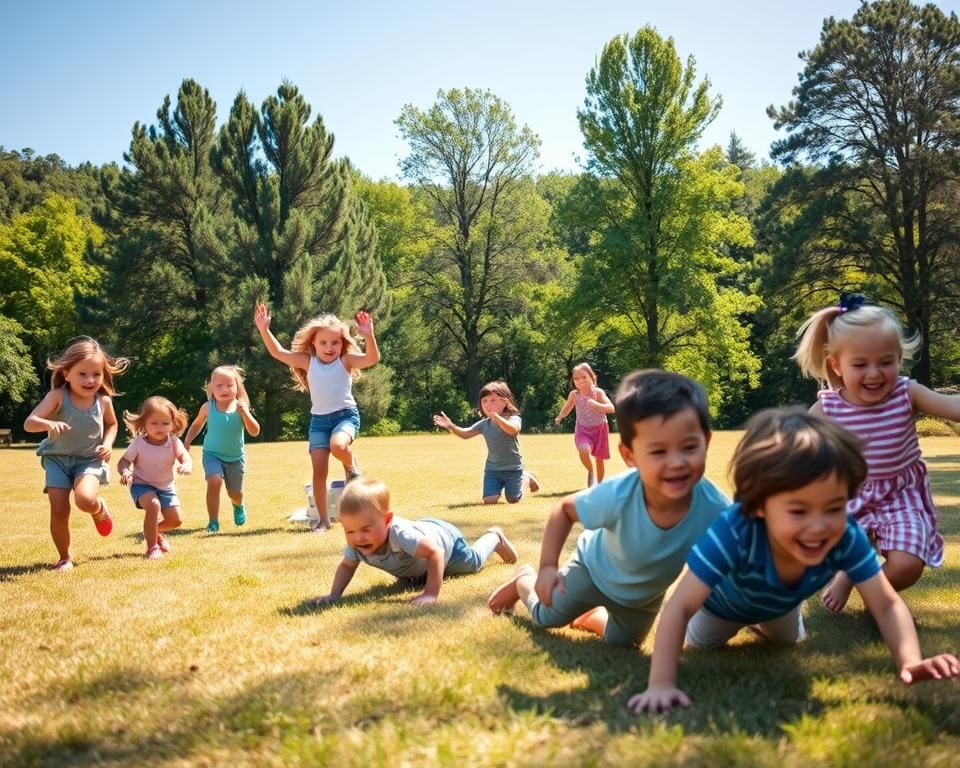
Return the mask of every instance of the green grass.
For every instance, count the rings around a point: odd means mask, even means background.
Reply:
[[[534,629],[521,609],[514,618],[490,616],[485,607],[486,595],[514,571],[494,557],[480,574],[445,581],[438,606],[415,609],[386,573],[360,568],[341,604],[312,611],[305,600],[327,591],[344,543],[339,528],[320,536],[287,525],[286,516],[303,502],[309,462],[303,442],[249,446],[247,485],[248,525],[235,530],[225,501],[221,535],[206,537],[202,474],[179,480],[186,525],[171,537],[174,553],[156,564],[142,560],[141,516],[118,483],[105,490],[117,523],[111,538],[100,540],[87,516],[74,512],[72,528],[77,569],[62,575],[47,570],[57,557],[47,530],[49,516],[38,459],[27,449],[0,450],[0,766],[138,765],[415,765],[498,766],[835,765],[944,766],[960,764],[960,682],[905,687],[897,683],[889,654],[855,596],[843,616],[828,615],[814,599],[808,603],[809,641],[789,650],[767,646],[742,633],[726,651],[685,654],[680,683],[694,698],[694,707],[659,718],[634,717],[625,710],[626,698],[645,687],[651,643],[640,652],[605,647],[597,638],[566,630]],[[409,517],[432,515],[450,519],[471,538],[496,523],[517,543],[522,561],[536,564],[543,521],[552,504],[584,482],[569,436],[525,436],[524,453],[543,484],[543,492],[514,506],[483,507],[479,501],[484,445],[439,435],[360,439],[357,451],[366,472],[391,484],[395,510]],[[946,564],[907,593],[927,653],[960,650],[960,455],[955,438],[929,438],[923,443],[948,544]],[[719,432],[712,443],[708,476],[725,487],[725,466],[738,435]]]

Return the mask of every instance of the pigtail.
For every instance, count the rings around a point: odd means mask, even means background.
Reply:
[[[841,313],[841,309],[835,305],[820,310],[803,323],[797,334],[799,341],[797,348],[792,357],[798,364],[803,375],[827,383],[832,387],[837,387],[840,383],[835,381],[836,377],[829,369],[826,360],[828,354],[829,330],[832,323]]]

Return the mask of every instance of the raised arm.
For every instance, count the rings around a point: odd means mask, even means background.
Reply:
[[[886,643],[894,656],[899,678],[906,685],[931,679],[938,680],[960,677],[960,661],[951,653],[939,654],[930,658],[923,658],[913,618],[908,608],[881,571],[865,581],[855,585],[865,604],[875,620]]]
[[[424,537],[418,542],[415,555],[427,561],[426,581],[422,594],[412,598],[409,602],[415,605],[425,605],[437,602],[442,582],[445,564],[443,550],[435,543]]]
[[[568,396],[558,415],[554,420],[555,425],[559,425],[562,421],[571,411],[575,406],[575,391],[571,390],[568,394]]]
[[[452,421],[443,411],[433,416],[434,425],[447,430],[463,439],[468,439],[481,434],[472,428],[460,427],[452,422]]]
[[[960,421],[960,395],[948,395],[936,392],[914,381],[910,381],[908,391],[912,406],[915,412],[920,412],[936,418],[943,418],[955,421]]]
[[[204,402],[201,406],[196,417],[189,427],[183,442],[186,449],[189,450],[193,440],[195,439],[205,424],[208,416],[209,402]]]
[[[574,523],[579,521],[573,495],[564,498],[561,503],[550,512],[545,526],[541,544],[541,553],[535,591],[541,602],[548,606],[552,605],[552,593],[559,580],[558,563],[561,552]]]
[[[691,700],[677,685],[677,670],[689,620],[705,602],[711,589],[686,568],[680,581],[664,608],[658,622],[647,688],[644,692],[631,696],[627,705],[630,710],[636,713],[646,712],[655,713],[668,711],[674,704],[689,706]]]
[[[355,318],[358,330],[364,339],[364,353],[352,353],[345,356],[344,361],[348,370],[369,368],[380,361],[380,353],[374,333],[374,326],[372,317],[365,311],[361,310],[356,313]]]
[[[256,306],[254,314],[254,322],[268,352],[272,357],[289,366],[307,370],[309,366],[310,355],[306,353],[296,353],[284,348],[272,333],[270,326],[272,317],[266,304],[261,303]]]

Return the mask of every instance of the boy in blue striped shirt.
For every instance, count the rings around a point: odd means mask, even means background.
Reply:
[[[630,698],[628,707],[636,712],[669,710],[674,704],[689,705],[689,697],[676,686],[678,661],[683,642],[698,648],[720,647],[746,625],[773,642],[796,643],[806,636],[800,608],[804,600],[821,589],[839,570],[847,573],[874,618],[897,663],[900,680],[905,684],[930,679],[945,679],[960,676],[960,662],[949,652],[924,660],[910,611],[888,582],[865,533],[846,512],[846,504],[866,478],[867,470],[857,437],[825,418],[799,409],[773,409],[758,413],[750,421],[731,464],[736,503],[722,514],[693,547],[687,559],[687,569],[664,609],[657,631],[647,690]]]

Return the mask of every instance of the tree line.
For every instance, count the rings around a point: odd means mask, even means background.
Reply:
[[[394,121],[408,149],[400,164],[402,183],[371,179],[334,152],[334,137],[294,84],[285,81],[258,105],[239,92],[219,129],[217,106],[203,85],[189,79],[162,101],[152,125],[134,124],[124,164],[67,166],[55,155],[0,150],[0,419],[17,426],[44,386],[44,360],[82,332],[136,361],[120,384],[125,408],[156,392],[193,411],[211,368],[224,361],[243,365],[265,439],[300,438],[308,403],[291,389],[289,375],[262,351],[250,320],[255,302],[271,304],[277,336],[286,341],[305,319],[327,310],[346,318],[362,307],[375,315],[384,363],[366,372],[356,388],[366,426],[379,435],[428,428],[435,410],[465,420],[482,382],[503,377],[516,392],[530,427],[547,427],[566,393],[568,371],[588,359],[608,387],[635,367],[663,367],[688,374],[705,384],[717,426],[734,427],[759,406],[812,400],[815,384],[801,380],[790,359],[796,328],[811,311],[836,301],[839,290],[859,290],[895,308],[924,344],[910,374],[927,385],[953,383],[960,356],[957,343],[960,146],[960,24],[954,14],[900,0],[863,4],[850,20],[826,19],[817,46],[801,55],[803,68],[789,103],[768,112],[785,136],[770,149],[776,164],[758,161],[734,133],[726,147],[699,148],[703,132],[722,107],[707,78],[650,26],[609,40],[586,76],[584,102],[577,112],[585,153],[581,172],[536,174],[539,140],[502,99],[485,89],[441,89],[430,106],[406,105]]]

